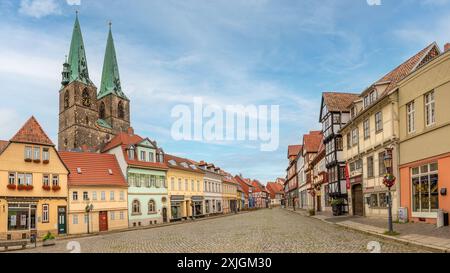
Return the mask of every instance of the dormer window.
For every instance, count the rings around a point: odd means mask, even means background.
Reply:
[[[140,154],[140,160],[142,161],[146,161],[146,152],[145,151],[141,151]]]
[[[130,160],[134,160],[135,158],[135,151],[133,146],[131,146],[128,151],[128,156]]]
[[[149,162],[154,162],[154,157],[152,152],[149,152]]]
[[[354,105],[351,109],[351,118],[354,118],[356,115],[356,108]]]

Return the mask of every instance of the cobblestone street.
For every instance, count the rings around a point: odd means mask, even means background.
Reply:
[[[81,252],[120,252],[181,253],[242,252],[247,253],[270,252],[295,252],[301,253],[312,252],[327,253],[370,252],[367,248],[369,242],[375,241],[380,243],[382,252],[426,252],[427,250],[382,239],[322,222],[322,221],[303,216],[281,209],[267,209],[253,212],[213,219],[157,228],[139,230],[75,239],[81,246]],[[22,252],[70,252],[65,248],[70,240],[62,240],[57,242],[56,246],[26,250]]]

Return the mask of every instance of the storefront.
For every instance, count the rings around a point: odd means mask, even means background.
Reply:
[[[182,205],[184,201],[184,196],[180,195],[175,195],[171,196],[171,221],[177,221],[182,219],[183,217],[182,208],[183,210]]]
[[[203,209],[203,203],[204,197],[202,196],[192,196],[191,198],[193,209],[193,216],[196,217],[204,216]]]
[[[36,230],[36,217],[37,203],[8,203],[8,232],[23,231],[32,232],[30,231]]]

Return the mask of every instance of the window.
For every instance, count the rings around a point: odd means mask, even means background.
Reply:
[[[407,129],[409,134],[415,132],[415,104],[413,100],[412,102],[408,103],[407,106]]]
[[[26,146],[25,149],[25,159],[31,160],[32,158],[32,147],[28,146]]]
[[[141,151],[140,154],[140,160],[142,161],[146,161],[146,152],[145,151]]]
[[[42,207],[42,222],[44,223],[48,223],[49,221],[49,205],[47,204],[43,204]]]
[[[156,176],[152,175],[150,177],[150,183],[151,187],[156,187]]]
[[[189,191],[188,180],[189,179],[185,179],[185,191]]]
[[[366,139],[370,138],[370,122],[369,120],[365,120],[363,124],[364,130],[364,139]]]
[[[130,160],[134,160],[135,158],[135,153],[133,152],[135,152],[133,147],[130,147],[128,151],[128,156]]]
[[[367,94],[364,98],[364,108],[368,107],[370,103],[369,101],[369,97]]]
[[[120,200],[123,201],[124,201],[125,197],[124,191],[121,191],[120,194]]]
[[[94,191],[92,193],[92,200],[96,201],[97,199],[97,193],[98,192]]]
[[[178,190],[181,191],[182,189],[182,181],[179,177],[178,182]]]
[[[149,160],[150,162],[154,162],[154,157],[152,152],[149,152]]]
[[[79,224],[78,223],[78,215],[73,215],[72,218],[74,226],[75,225]]]
[[[374,177],[374,161],[372,156],[368,157],[367,158],[367,177],[370,178]]]
[[[191,180],[191,191],[195,191],[195,189],[194,180]]]
[[[352,145],[351,144],[351,134],[349,133],[348,132],[346,136],[347,140],[346,138],[347,142],[347,149],[350,149]]]
[[[150,200],[148,204],[148,212],[151,213],[155,213],[156,211],[155,202],[154,200]]]
[[[114,191],[111,191],[110,194],[110,200],[113,201],[115,200],[115,195]]]
[[[99,118],[101,119],[105,119],[105,103],[103,102],[101,102],[99,109]]]
[[[64,95],[64,107],[66,110],[69,106],[69,97],[70,95],[68,90]]]
[[[134,200],[132,204],[132,213],[135,214],[140,214],[141,210],[140,209],[140,202],[138,200]]]
[[[412,169],[412,186],[413,212],[436,212],[439,206],[438,199],[438,163],[433,163],[417,167]]]
[[[124,220],[124,212],[122,211],[120,211],[120,217],[119,215],[120,219],[120,220]]]
[[[83,199],[84,201],[88,201],[89,199],[88,192],[83,192]]]
[[[376,91],[372,91],[370,94],[370,104],[374,103],[376,101],[377,97],[377,93]]]
[[[9,173],[8,179],[8,183],[11,185],[15,184],[16,182],[16,174],[14,173]]]
[[[375,114],[375,128],[377,133],[382,131],[383,129],[383,123],[382,112],[380,111]]]
[[[28,185],[33,185],[33,178],[32,174],[26,174],[25,177],[25,184]]]
[[[355,146],[358,144],[358,128],[356,128],[352,130],[352,145]]]
[[[72,199],[73,201],[77,201],[78,199],[78,192],[76,191],[75,190],[72,194]]]
[[[49,153],[49,149],[47,148],[43,148],[43,161],[49,161],[49,155],[50,157]]]
[[[435,106],[434,91],[428,92],[430,93],[425,94],[425,112],[426,122],[426,126],[430,126],[434,124],[435,122]]]
[[[387,194],[385,193],[380,193],[379,196],[379,207],[384,208],[386,208],[388,205],[387,198]]]
[[[200,191],[200,181],[197,180],[197,191]]]
[[[351,109],[351,118],[354,118],[356,114],[356,109],[354,105]]]
[[[114,211],[110,211],[110,220],[115,220],[115,212]]]
[[[372,207],[378,207],[378,195],[376,194],[371,194],[370,197],[370,202],[369,206]]]
[[[171,179],[171,190],[175,190],[175,180],[173,176]]]
[[[340,124],[341,122],[341,118],[340,114],[333,114],[333,123],[336,124]]]
[[[101,193],[101,201],[105,201],[106,199],[106,193],[107,192],[103,191]]]
[[[40,147],[34,147],[34,150],[33,157],[34,155],[33,159],[36,160],[40,160]]]
[[[342,151],[343,149],[343,141],[342,137],[337,137],[336,140],[336,151]]]
[[[123,103],[122,101],[119,101],[118,106],[118,117],[122,119],[125,117],[125,113]]]
[[[385,152],[382,152],[378,154],[379,171],[379,176],[384,176],[387,172],[384,162],[384,160]]]
[[[52,185],[55,186],[59,186],[59,176],[57,175],[53,175],[52,178]]]

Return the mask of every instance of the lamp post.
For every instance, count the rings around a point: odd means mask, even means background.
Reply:
[[[89,200],[86,201],[88,201],[88,205],[86,206],[85,210],[87,214],[87,232],[89,235],[90,231],[90,219],[89,214],[94,208],[93,204],[89,204]]]
[[[384,177],[383,182],[386,187],[388,187],[388,224],[389,233],[393,233],[394,232],[393,228],[392,213],[392,200],[391,187],[394,186],[396,178],[393,174],[393,158],[392,153],[393,149],[391,148],[386,148],[384,159],[384,166],[385,164],[386,173]]]

